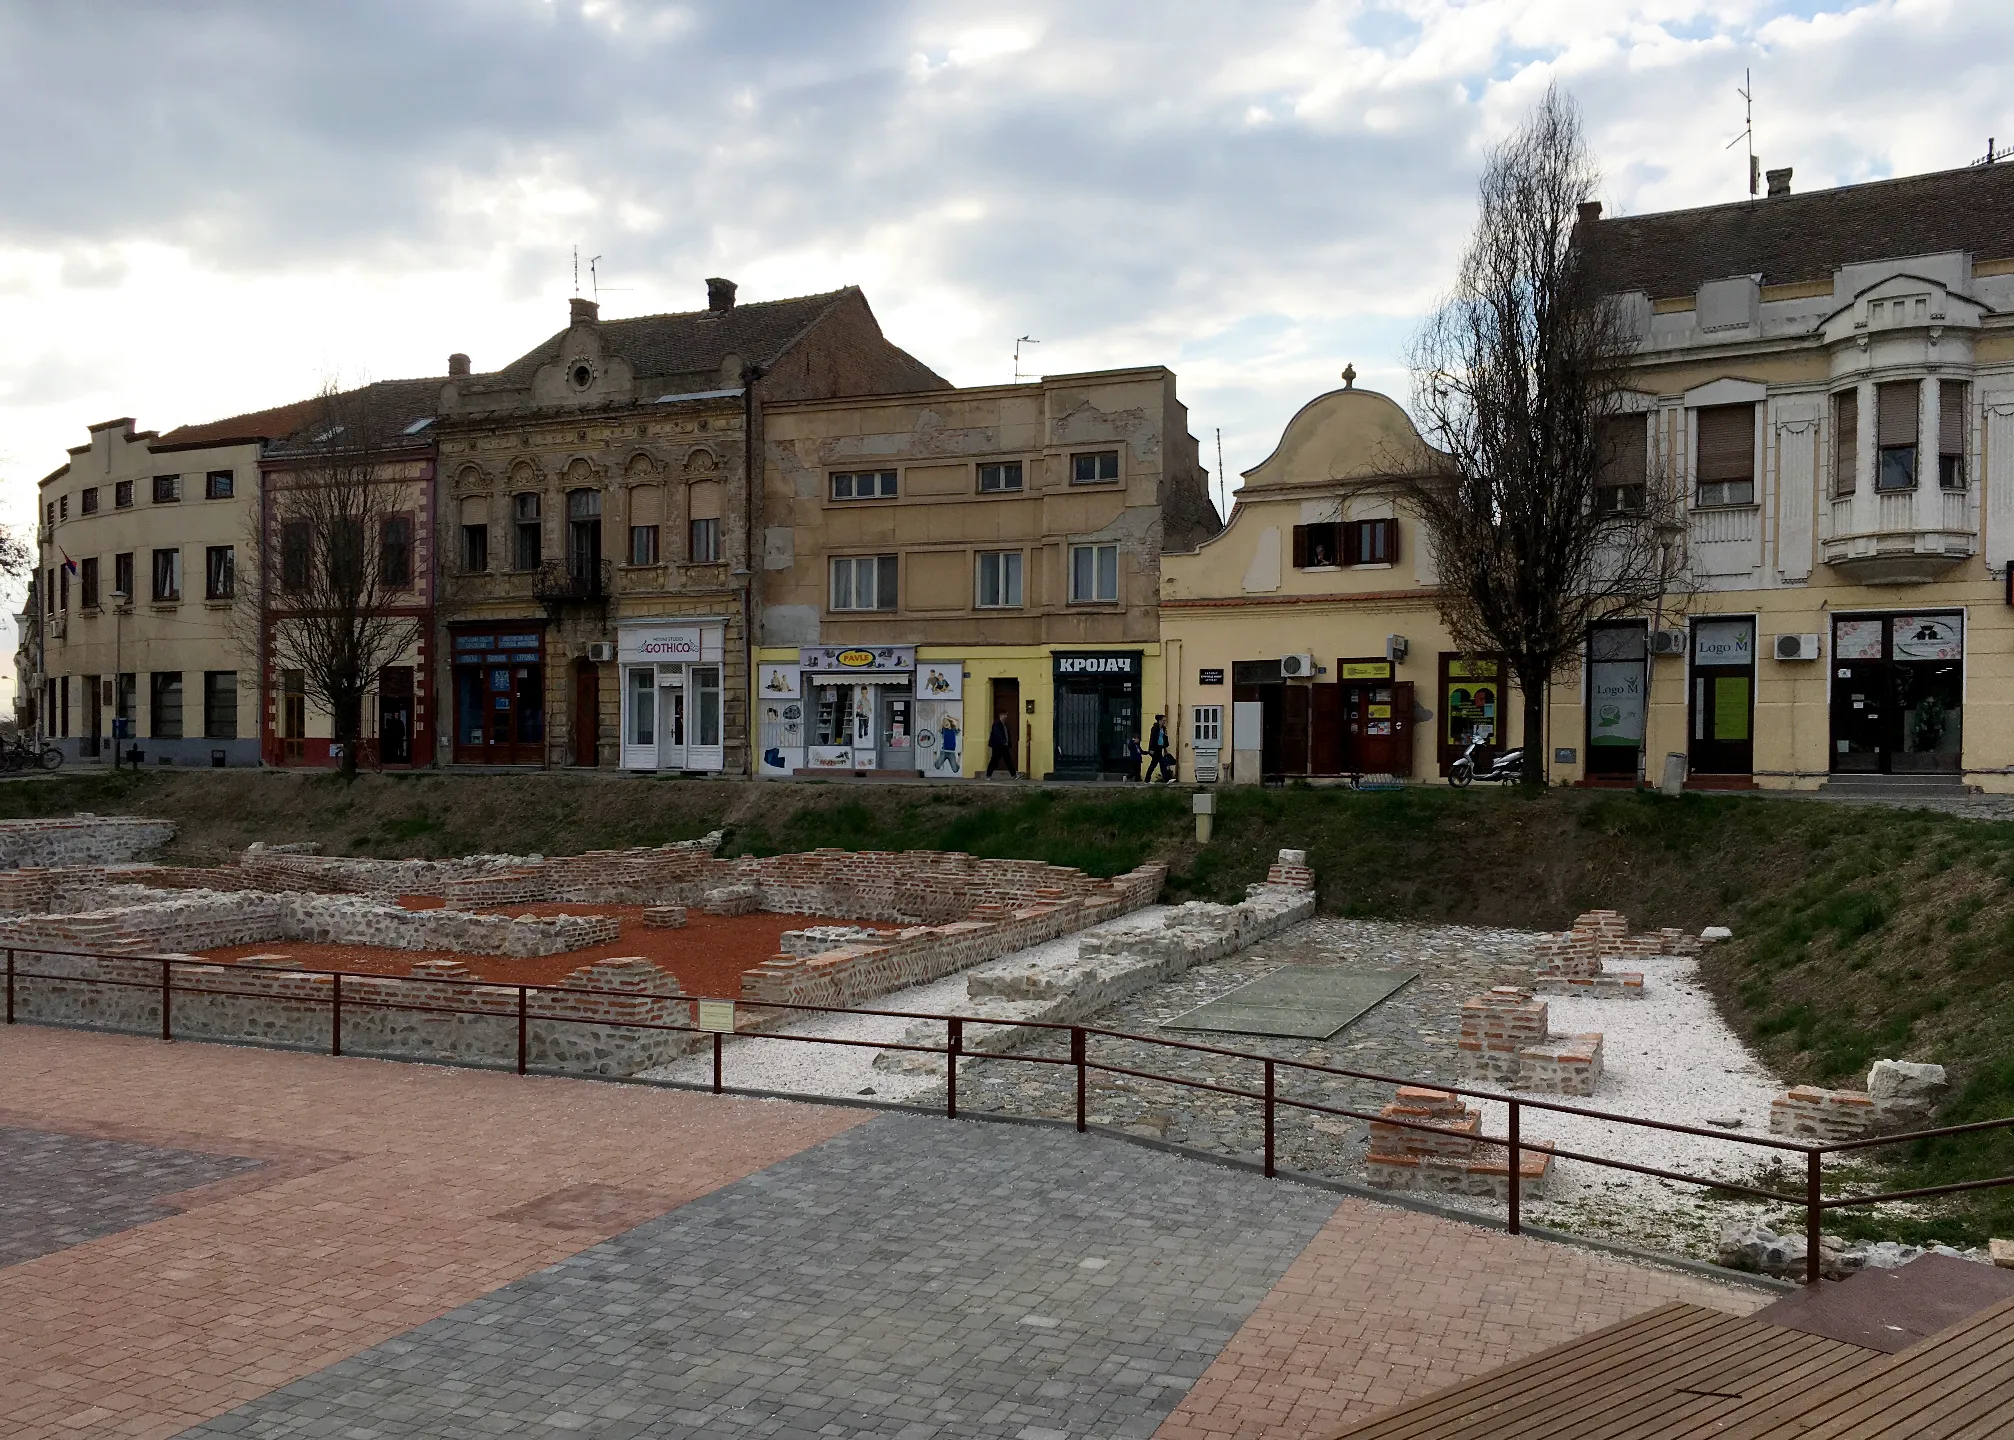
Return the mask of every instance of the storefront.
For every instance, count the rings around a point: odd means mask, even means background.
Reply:
[[[800,774],[894,772],[956,778],[965,762],[964,667],[963,659],[918,659],[915,646],[803,647],[794,661],[764,661],[757,666],[756,709],[761,776],[785,779]]]
[[[1500,655],[1465,657],[1458,652],[1440,652],[1439,659],[1436,755],[1439,772],[1444,777],[1451,773],[1453,762],[1466,753],[1472,741],[1477,746],[1473,758],[1480,769],[1485,769],[1502,749],[1501,736],[1505,665]]]
[[[1054,779],[1084,779],[1133,773],[1128,741],[1142,736],[1141,705],[1144,651],[1061,652],[1052,655],[1052,681],[1054,693]]]
[[[1690,773],[1697,775],[1750,775],[1754,766],[1753,724],[1755,692],[1755,618],[1702,618],[1692,621],[1688,759]]]
[[[545,764],[545,622],[516,620],[488,627],[458,626],[450,628],[455,697],[454,761],[458,764],[534,765]]]
[[[722,686],[725,622],[685,621],[649,621],[618,626],[617,656],[622,678],[620,765],[627,770],[695,772],[719,772],[725,765]]]
[[[1830,728],[1832,772],[1893,774],[1960,771],[1965,616],[1960,612],[1914,613],[1833,616]]]
[[[1415,698],[1413,682],[1396,681],[1394,663],[1386,658],[1337,659],[1337,707],[1342,729],[1341,762],[1342,772],[1356,775],[1375,774],[1409,777],[1412,773]],[[1316,685],[1317,692],[1330,687]]]
[[[1612,776],[1633,779],[1640,774],[1645,734],[1648,650],[1647,628],[1641,620],[1591,626],[1588,645],[1586,710],[1586,775],[1593,777]]]

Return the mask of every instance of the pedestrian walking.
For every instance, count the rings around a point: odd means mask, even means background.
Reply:
[[[989,757],[985,774],[987,778],[991,777],[996,767],[1004,769],[1010,779],[1016,774],[1012,756],[1012,740],[1008,717],[1005,712],[997,714],[988,739]]]
[[[1149,781],[1153,781],[1157,767],[1161,772],[1162,783],[1170,783],[1176,779],[1176,765],[1170,746],[1170,735],[1165,723],[1165,714],[1156,714],[1150,733],[1148,745],[1149,761],[1147,776]]]

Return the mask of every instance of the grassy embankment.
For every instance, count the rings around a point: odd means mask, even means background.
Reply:
[[[320,840],[328,853],[437,856],[499,850],[558,854],[728,831],[727,853],[763,854],[831,845],[857,849],[945,849],[1048,861],[1112,875],[1151,858],[1170,864],[1169,899],[1236,899],[1283,845],[1309,850],[1328,913],[1555,928],[1596,904],[1622,909],[1636,926],[1730,924],[1737,939],[1709,956],[1706,973],[1730,1020],[1783,1075],[1819,1083],[1853,1083],[1878,1056],[1935,1060],[1950,1067],[1957,1086],[1939,1119],[1948,1124],[2014,1113],[2014,826],[1920,812],[1727,797],[1456,792],[1440,787],[1372,794],[1302,788],[1224,792],[1213,844],[1196,846],[1186,792],[1142,788],[1090,791],[661,782],[567,775],[366,777],[350,788],[325,776],[144,772],[138,775],[75,774],[0,786],[0,815],[62,814],[77,810],[165,815],[179,822],[178,858],[219,862],[251,840]],[[1902,1165],[1908,1184],[2014,1172],[2014,1138],[2005,1133],[1926,1146]],[[2014,1233],[2014,1190],[1949,1203],[1919,1234]]]

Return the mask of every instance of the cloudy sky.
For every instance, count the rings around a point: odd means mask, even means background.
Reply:
[[[1025,368],[1055,372],[1156,362],[1175,368],[1207,457],[1220,427],[1230,477],[1262,458],[1290,414],[1353,361],[1364,384],[1404,394],[1404,341],[1447,278],[1469,222],[1479,157],[1555,78],[1584,105],[1614,214],[1732,201],[1745,196],[1740,81],[1753,68],[1757,147],[1766,166],[1794,165],[1798,190],[1962,165],[2014,132],[2005,65],[2014,48],[2014,7],[2003,0],[1474,0],[1032,1],[992,5],[940,0],[740,0],[675,5],[636,0],[0,1],[0,431],[0,522],[32,524],[34,486],[97,421],[126,414],[160,430],[304,397],[324,380],[440,374],[452,349],[491,369],[563,325],[575,247],[598,262],[605,316],[698,308],[706,275],[733,277],[746,301],[861,284],[892,339],[961,385],[1009,380],[1015,336],[1033,336]]]

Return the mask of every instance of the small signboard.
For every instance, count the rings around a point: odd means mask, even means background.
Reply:
[[[733,1033],[735,1026],[734,1016],[735,1006],[732,1000],[699,1000],[697,1004],[697,1024],[700,1031]]]
[[[1201,668],[1199,672],[1198,684],[1202,686],[1222,686],[1225,682],[1225,671],[1221,668]]]

